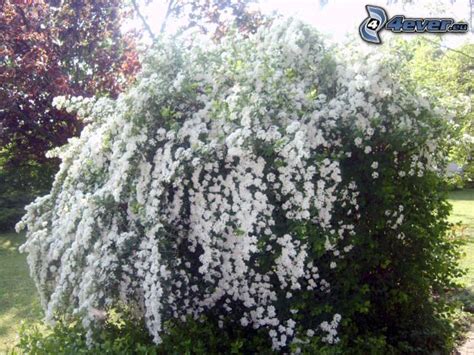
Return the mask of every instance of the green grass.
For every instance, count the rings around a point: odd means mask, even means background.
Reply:
[[[42,316],[41,309],[34,284],[30,278],[25,255],[19,253],[18,248],[25,240],[24,235],[19,235],[14,233],[0,234],[0,353],[4,350],[12,347],[16,343],[17,332],[20,325],[21,321],[30,322],[39,320]]]
[[[454,223],[461,222],[462,224],[461,230],[466,240],[466,244],[464,248],[465,255],[461,261],[461,266],[467,269],[467,273],[462,281],[465,282],[466,286],[474,292],[474,189],[464,189],[466,190],[456,191],[450,193],[449,200],[453,206],[450,218],[450,221]]]
[[[0,352],[13,346],[15,342],[17,334],[21,321],[32,322],[39,320],[42,316],[41,310],[35,287],[29,276],[25,255],[18,254],[18,248],[24,241],[24,236],[13,233],[0,234]],[[464,248],[466,254],[462,261],[462,266],[469,270],[463,280],[467,288],[465,295],[461,296],[465,304],[471,304],[474,308],[474,189],[451,192],[450,201],[453,205],[453,210],[450,218],[450,222],[461,222],[463,226],[463,232],[467,242]]]

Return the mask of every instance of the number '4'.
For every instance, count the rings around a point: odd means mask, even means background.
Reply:
[[[395,16],[387,23],[386,28],[387,30],[391,30],[394,32],[400,32],[402,31],[403,23],[403,16]]]
[[[378,28],[379,22],[377,19],[372,19],[367,23],[367,27],[371,29],[376,30]]]

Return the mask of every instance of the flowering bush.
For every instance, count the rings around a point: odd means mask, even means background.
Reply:
[[[75,111],[90,123],[81,134],[55,153],[63,160],[50,193],[31,204],[18,228],[26,226],[28,239],[21,249],[25,252],[48,320],[60,313],[80,318],[90,340],[113,308],[127,307],[142,320],[157,345],[168,331],[166,324],[205,317],[222,329],[233,328],[263,331],[274,350],[308,351],[364,345],[403,351],[449,348],[452,331],[443,295],[459,272],[455,262],[457,252],[446,236],[448,205],[442,197],[437,173],[443,166],[443,117],[424,100],[400,82],[398,59],[380,50],[364,52],[351,47],[327,49],[314,29],[290,20],[245,39],[233,34],[217,45],[204,42],[191,45],[184,40],[162,41],[145,60],[138,84],[116,100],[56,98],[56,105]]]

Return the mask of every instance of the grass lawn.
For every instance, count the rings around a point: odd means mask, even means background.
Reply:
[[[465,255],[461,262],[462,266],[468,269],[468,273],[463,279],[467,287],[473,291],[474,291],[474,189],[467,189],[460,191],[451,192],[449,201],[452,203],[453,207],[450,218],[451,222],[462,222],[463,234],[465,235],[467,242],[464,248]]]
[[[39,320],[42,315],[35,287],[29,276],[25,255],[18,254],[18,247],[24,242],[24,236],[13,233],[0,234],[0,353],[14,344],[19,326],[21,321],[32,322]],[[465,295],[465,302],[474,306],[474,195],[474,189],[461,190],[450,193],[450,201],[453,205],[453,210],[450,218],[451,222],[461,222],[465,228],[464,233],[467,238],[465,249],[466,254],[462,261],[462,266],[469,269],[463,280],[468,289]]]
[[[30,278],[25,255],[18,253],[18,248],[25,240],[24,235],[19,235],[14,233],[0,234],[0,353],[15,344],[18,329],[21,321],[29,322],[39,320],[42,316],[41,309],[34,284]]]

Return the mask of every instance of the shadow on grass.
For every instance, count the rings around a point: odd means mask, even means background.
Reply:
[[[34,283],[30,277],[25,255],[19,253],[18,248],[25,240],[24,235],[19,235],[14,233],[0,234],[0,348],[7,346],[12,346],[21,321],[30,322],[34,322],[42,318],[42,313],[36,289]]]
[[[450,200],[461,201],[474,201],[474,189],[470,188],[472,189],[466,189],[451,191],[449,193],[449,198]]]

